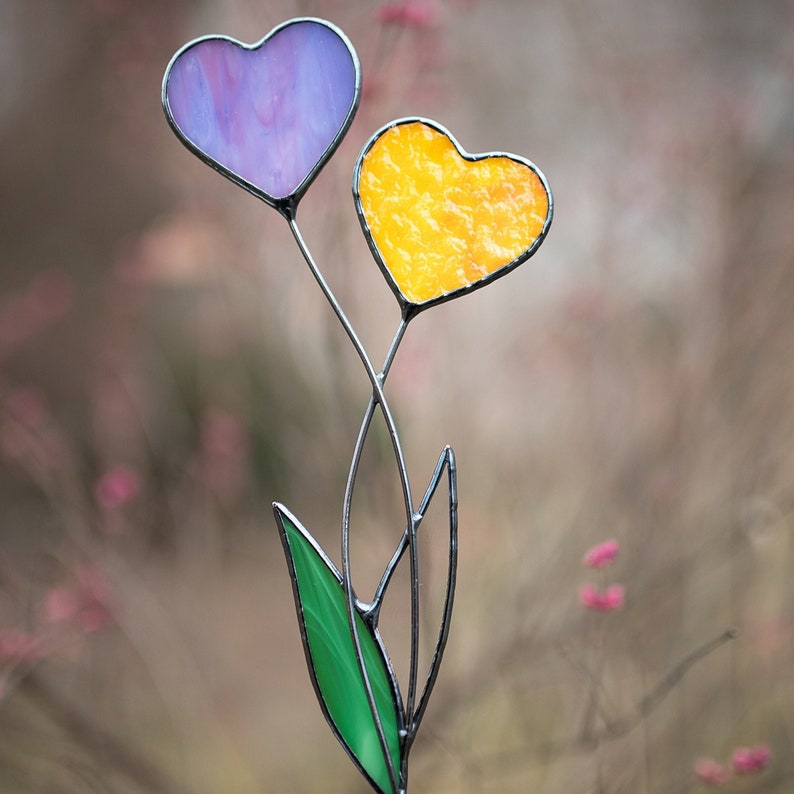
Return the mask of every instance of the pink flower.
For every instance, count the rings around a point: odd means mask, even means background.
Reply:
[[[80,607],[78,596],[74,590],[64,587],[58,587],[52,589],[47,593],[44,604],[44,613],[47,620],[54,623],[65,622],[71,621],[75,619]]]
[[[382,24],[391,24],[417,28],[426,28],[435,25],[438,20],[438,10],[434,4],[417,0],[397,0],[393,2],[386,2],[379,6],[376,12],[376,18]]]
[[[712,759],[699,759],[694,766],[695,775],[701,782],[708,786],[719,786],[728,782],[731,778],[731,770]]]
[[[32,661],[41,658],[42,652],[40,639],[34,635],[12,628],[0,629],[0,660],[27,661]]]
[[[96,486],[96,497],[101,506],[108,509],[115,509],[134,499],[140,491],[140,478],[136,472],[127,466],[118,466],[111,469],[102,476]]]
[[[586,554],[584,558],[584,563],[587,567],[596,568],[602,568],[611,564],[615,559],[619,550],[618,540],[610,539],[590,549]]]
[[[86,633],[96,632],[106,627],[112,620],[109,604],[110,600],[107,582],[101,572],[93,568],[83,568],[78,572],[75,584],[70,587],[57,587],[49,591],[44,601],[44,612],[46,619],[53,623],[73,623]]]
[[[738,773],[745,774],[758,772],[765,768],[770,762],[772,757],[772,753],[768,746],[762,744],[751,748],[744,747],[736,748],[733,753],[732,758],[733,769]]]
[[[617,610],[623,605],[624,599],[624,588],[620,585],[612,585],[602,592],[597,589],[593,584],[585,584],[580,591],[580,602],[584,607],[595,611],[606,612]]]
[[[234,502],[240,495],[247,481],[249,445],[249,431],[241,419],[228,411],[210,408],[202,418],[200,429],[201,454],[197,460],[196,474],[214,496],[228,503]]]

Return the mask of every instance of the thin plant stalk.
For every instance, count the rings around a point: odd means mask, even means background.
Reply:
[[[407,700],[404,705],[406,725],[410,720],[410,716],[413,712],[418,678],[419,623],[418,550],[416,535],[422,511],[415,513],[412,508],[410,515],[406,514],[407,524],[405,534],[410,552],[411,612],[411,635],[409,665],[409,683]],[[343,526],[349,527],[353,493],[364,446],[376,406],[380,399],[377,394],[373,392],[361,423],[350,466],[346,485],[343,508]],[[406,330],[410,317],[403,315],[392,342],[378,377],[382,388]],[[367,608],[371,625],[376,626],[380,603],[376,598]],[[342,557],[349,560],[349,533],[343,533]],[[407,483],[408,476],[398,460],[401,475]]]
[[[406,523],[413,529],[415,547],[415,527],[411,493],[404,456],[395,423],[383,391],[382,378],[375,370],[367,353],[335,296],[319,269],[299,229],[294,215],[287,218],[291,232],[310,270],[361,360],[372,387],[373,395],[372,399],[378,403],[391,438],[400,476],[406,515]],[[357,663],[364,687],[370,711],[387,768],[392,789],[399,794],[404,794],[405,788],[398,784],[398,773],[394,766],[364,660],[358,628],[355,621],[356,609],[356,598],[352,583],[349,553],[350,542],[349,509],[343,514],[342,527],[342,568],[343,584],[347,605],[348,620]],[[412,633],[418,633],[414,612],[418,618],[418,602],[412,593]],[[412,667],[416,655],[412,651]],[[392,358],[397,349],[393,346]],[[356,477],[354,470],[350,476]],[[412,683],[415,691],[415,679]]]

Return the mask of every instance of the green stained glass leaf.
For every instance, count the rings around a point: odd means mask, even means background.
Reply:
[[[273,505],[292,580],[298,618],[309,670],[321,707],[332,729],[353,760],[377,791],[390,794],[394,791],[356,658],[348,621],[347,602],[340,573],[307,530],[281,504]],[[400,770],[400,723],[397,686],[377,630],[373,630],[356,610],[356,620],[364,661],[391,759],[398,778]]]

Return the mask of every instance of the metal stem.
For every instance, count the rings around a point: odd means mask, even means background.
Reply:
[[[364,348],[342,308],[316,264],[299,230],[294,214],[285,215],[294,238],[310,270],[361,360],[372,387],[372,401],[378,402],[388,429],[398,466],[405,507],[407,524],[415,529],[411,494],[404,457],[396,426],[383,391],[382,380],[386,374],[377,374]],[[398,784],[398,773],[394,766],[366,667],[355,617],[356,613],[356,599],[352,584],[350,565],[350,502],[358,464],[351,466],[347,484],[342,522],[342,567],[343,585],[347,603],[348,621],[358,666],[364,686],[370,710],[389,775],[391,787],[395,793],[403,790]],[[415,598],[412,591],[412,673],[409,691],[415,690],[415,679],[416,655],[413,645],[413,635],[418,636],[418,592]],[[408,715],[413,711],[413,700],[409,695]],[[397,348],[393,343],[391,354],[392,360]],[[395,337],[398,345],[404,330]]]
[[[457,575],[458,541],[458,520],[457,471],[454,453],[450,446],[444,450],[437,472],[437,478],[432,485],[434,491],[445,464],[448,472],[449,496],[449,530],[450,534],[447,583],[442,618],[434,651],[429,668],[426,683],[415,712],[409,716],[409,723],[406,750],[412,743],[425,712],[429,698],[437,678],[449,634]],[[432,498],[432,492],[428,489],[427,502]]]
[[[445,468],[448,470],[449,486],[450,541],[449,550],[447,584],[441,622],[438,637],[428,672],[426,683],[415,712],[407,714],[406,721],[407,728],[404,749],[406,756],[424,714],[430,695],[435,684],[448,637],[453,605],[456,582],[458,546],[457,513],[458,500],[457,489],[457,471],[454,453],[451,447],[446,447],[440,456],[416,515],[416,528],[418,529],[433,498]],[[372,602],[367,607],[366,617],[372,625],[377,625],[378,614],[386,591],[398,564],[409,545],[410,534],[407,527],[386,568],[377,588]]]
[[[418,548],[416,535],[425,507],[416,513],[406,514],[407,526],[401,542],[405,544],[397,556],[392,558],[387,569],[390,578],[406,547],[410,550],[411,613],[411,637],[409,667],[409,682],[407,699],[404,705],[404,720],[406,725],[412,721],[417,688],[418,672],[420,607],[419,598]],[[354,449],[346,485],[343,512],[343,526],[348,525],[352,501],[353,492],[366,438],[370,427],[376,405],[381,398],[373,392],[364,415]],[[407,312],[402,317],[378,377],[382,389],[411,317]],[[376,626],[384,587],[370,605],[366,605],[367,616],[372,626]],[[398,470],[404,487],[408,485],[408,476],[403,459],[398,459]],[[345,543],[349,544],[349,534],[343,534],[343,556],[349,553],[349,548],[345,548]]]

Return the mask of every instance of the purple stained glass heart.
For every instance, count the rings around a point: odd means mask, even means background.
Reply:
[[[211,36],[189,43],[174,56],[164,75],[162,101],[168,119],[179,138],[195,153],[225,175],[279,210],[294,206],[344,136],[354,116],[360,96],[360,70],[357,55],[343,33],[325,20],[294,19],[274,29],[261,42],[250,46],[225,37]]]

